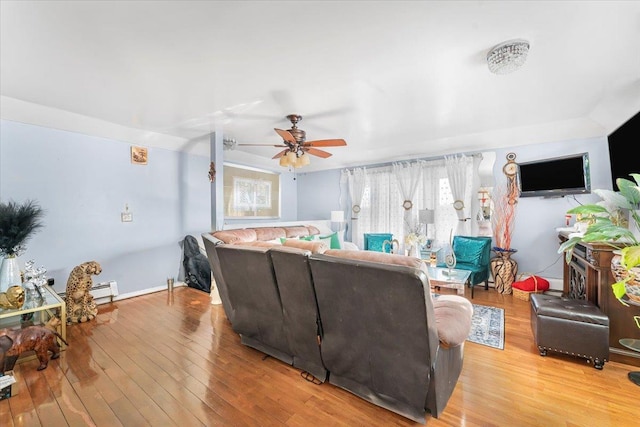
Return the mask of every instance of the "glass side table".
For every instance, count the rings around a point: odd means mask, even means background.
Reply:
[[[623,346],[640,353],[640,340],[636,339],[629,338],[619,339],[619,343]],[[629,372],[628,377],[630,381],[639,386],[640,386],[640,371],[636,371],[634,372]]]
[[[60,324],[57,328],[58,333],[66,340],[66,303],[49,285],[40,287],[41,295],[36,292],[25,292],[25,301],[21,309],[0,309],[0,328],[21,327],[24,321],[34,322],[32,324],[44,324],[51,318],[55,316],[60,319]],[[62,350],[66,347],[64,342],[60,343]]]

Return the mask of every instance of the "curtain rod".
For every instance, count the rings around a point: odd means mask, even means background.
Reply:
[[[351,168],[344,168],[342,171],[352,172],[357,169],[378,170],[385,168],[390,167],[395,163],[399,163],[406,162],[411,163],[412,161],[417,162],[419,161],[430,162],[444,161],[446,156],[450,155],[443,155],[444,156],[425,158],[419,158],[408,160],[401,160],[393,162],[384,163],[376,164],[368,166],[363,166]],[[482,153],[476,153],[468,154],[460,153],[451,155],[452,156],[456,156],[460,155],[472,158],[483,158]]]

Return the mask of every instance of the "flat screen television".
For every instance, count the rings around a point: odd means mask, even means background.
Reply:
[[[640,167],[635,153],[638,149],[629,149],[629,146],[637,145],[637,136],[640,131],[640,113],[638,113],[622,125],[608,136],[608,143],[611,169],[612,185],[615,191],[619,190],[616,182],[617,178],[624,178],[630,180],[634,180],[629,175],[632,173],[640,173]]]
[[[521,191],[520,197],[559,197],[574,194],[586,194],[591,192],[589,161],[588,152],[573,155],[544,159],[528,162],[519,163],[519,180]]]

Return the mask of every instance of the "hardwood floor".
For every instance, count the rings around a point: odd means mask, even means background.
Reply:
[[[99,306],[98,318],[88,323],[70,325],[67,330],[68,348],[43,371],[37,371],[37,359],[16,364],[16,396],[0,401],[0,426],[188,426],[211,425],[236,426],[358,426],[419,425],[400,416],[371,404],[328,383],[315,385],[302,379],[298,370],[241,344],[238,336],[232,331],[221,306],[210,306],[208,294],[182,286],[171,293],[161,292]],[[446,409],[438,420],[427,415],[426,424],[433,426],[624,426],[638,425],[640,388],[627,380],[627,373],[637,367],[609,361],[600,372],[582,359],[558,355],[540,356],[533,344],[529,318],[529,303],[477,287],[472,303],[503,307],[505,311],[506,338],[504,351],[466,342],[462,374]]]

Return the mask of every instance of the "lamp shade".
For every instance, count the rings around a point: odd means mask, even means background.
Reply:
[[[433,224],[434,222],[434,210],[432,209],[424,209],[419,211],[419,222],[422,224]]]
[[[331,211],[331,222],[344,222],[344,212],[342,211]]]

